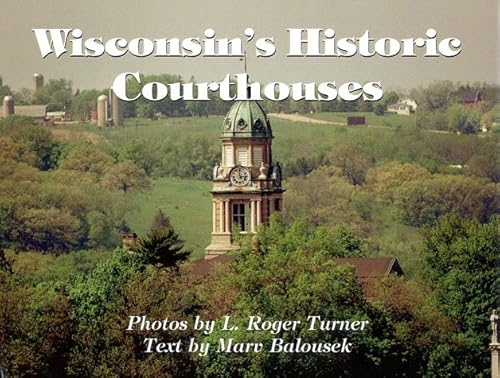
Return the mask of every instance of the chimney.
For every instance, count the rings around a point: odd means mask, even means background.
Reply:
[[[137,234],[135,233],[123,233],[122,236],[122,245],[124,249],[128,250],[136,243],[137,239]]]

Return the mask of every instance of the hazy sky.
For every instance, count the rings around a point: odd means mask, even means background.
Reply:
[[[469,0],[354,0],[294,1],[288,0],[218,1],[114,0],[98,1],[38,0],[6,1],[2,5],[2,20],[0,24],[0,70],[4,83],[15,89],[32,86],[32,73],[42,72],[47,79],[63,77],[72,80],[74,88],[108,88],[118,73],[129,71],[138,71],[144,73],[178,73],[188,80],[193,74],[197,81],[221,80],[227,74],[243,72],[242,63],[236,58],[137,58],[133,57],[113,58],[71,58],[67,54],[58,59],[52,55],[42,60],[32,28],[81,28],[85,37],[114,37],[181,38],[203,36],[203,31],[210,27],[215,29],[218,37],[242,37],[245,27],[254,27],[257,37],[274,36],[278,50],[273,58],[256,58],[252,48],[248,60],[248,68],[252,79],[265,84],[271,81],[295,82],[300,81],[336,81],[340,83],[348,81],[382,81],[384,88],[411,88],[440,78],[458,81],[495,81],[497,77],[498,53],[498,12],[496,0],[473,1]],[[368,58],[356,57],[344,59],[332,58],[287,58],[288,38],[287,28],[333,28],[339,37],[360,36],[367,28],[374,37],[393,37],[397,39],[425,36],[427,28],[436,28],[439,37],[458,37],[462,42],[462,53],[456,58]]]

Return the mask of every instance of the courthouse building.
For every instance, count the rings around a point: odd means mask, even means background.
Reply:
[[[237,231],[244,234],[249,233],[254,233],[259,225],[267,223],[271,213],[282,210],[283,202],[282,195],[284,191],[281,186],[282,173],[279,163],[274,163],[272,157],[272,141],[273,137],[270,121],[262,107],[256,101],[237,101],[232,106],[223,121],[222,129],[220,137],[221,143],[221,161],[214,167],[212,196],[213,204],[211,244],[205,249],[205,258],[209,259],[226,253],[234,248],[233,241],[233,232]]]

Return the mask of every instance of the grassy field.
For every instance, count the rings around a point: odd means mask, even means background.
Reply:
[[[187,180],[165,178],[155,181],[153,188],[149,191],[133,194],[132,200],[137,209],[129,215],[127,220],[132,230],[140,236],[144,234],[149,228],[155,213],[160,209],[169,216],[172,223],[186,244],[193,252],[192,258],[196,259],[202,257],[204,248],[208,245],[210,240],[212,203],[208,192],[211,187],[211,183],[206,181]]]
[[[131,140],[152,138],[167,143],[172,140],[186,136],[207,138],[217,144],[221,128],[223,117],[215,116],[208,117],[182,117],[162,119],[155,121],[144,119],[126,119],[124,128],[101,128],[91,124],[72,125],[58,126],[56,130],[74,134],[74,139],[81,139],[87,136],[91,140],[106,141],[114,145],[119,145]],[[290,151],[293,151],[293,157],[307,156],[308,154],[329,151],[335,146],[348,140],[355,140],[361,137],[374,136],[378,139],[392,136],[396,131],[389,128],[350,128],[334,125],[326,125],[296,122],[292,122],[276,118],[271,118],[273,133],[276,138],[273,142],[273,150],[274,160],[283,161],[290,157]],[[318,116],[330,113],[319,113]],[[66,139],[72,139],[69,134]]]
[[[411,127],[415,127],[415,115],[408,116],[395,114],[396,113],[387,113],[382,116],[376,115],[371,112],[356,112],[352,113],[346,112],[326,112],[322,113],[307,114],[306,116],[317,119],[333,122],[338,122],[347,124],[347,116],[364,116],[368,126],[381,126],[393,128],[399,127],[403,127],[407,128]]]
[[[203,256],[204,248],[209,244],[211,228],[211,203],[209,191],[212,183],[204,181],[164,178],[155,182],[151,191],[133,194],[132,200],[136,207],[136,212],[129,214],[128,222],[132,229],[142,236],[149,228],[155,212],[160,209],[169,216],[173,224],[185,242],[187,247],[193,250],[192,259],[197,259]],[[421,241],[418,229],[403,225],[398,222],[391,208],[380,203],[371,224],[373,230],[372,235],[368,240],[369,249],[376,254],[384,256],[396,256],[404,268],[414,267],[416,251]],[[286,205],[286,192],[284,200]]]
[[[62,125],[56,126],[58,129],[93,132],[104,136],[112,140],[119,140],[131,138],[138,135],[142,137],[155,136],[159,134],[167,135],[174,138],[183,134],[209,136],[217,137],[221,130],[223,116],[211,116],[207,117],[183,117],[165,118],[153,121],[149,119],[139,118],[125,118],[125,126],[121,128],[108,128],[98,127],[94,124],[84,124]],[[394,128],[399,126],[406,127],[414,126],[414,117],[393,114],[389,113],[383,116],[379,116],[368,112],[351,113],[345,112],[326,112],[322,113],[304,114],[303,116],[322,120],[347,124],[347,117],[352,115],[359,116],[365,116],[368,125],[389,127]],[[294,131],[304,129],[313,131],[323,129],[342,129],[342,127],[331,125],[313,124],[309,122],[292,122],[271,116],[270,117],[274,133],[286,130]],[[355,132],[355,128],[349,130]]]
[[[69,132],[90,132],[101,136],[111,142],[115,142],[126,141],[138,137],[145,138],[152,137],[177,138],[184,134],[188,135],[210,137],[216,138],[222,124],[223,117],[212,116],[210,117],[186,117],[164,118],[156,121],[140,118],[131,118],[125,119],[125,126],[121,128],[109,128],[97,127],[96,124],[89,124],[60,125],[55,128],[61,130],[65,130]]]

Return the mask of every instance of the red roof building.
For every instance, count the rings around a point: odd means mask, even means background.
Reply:
[[[355,270],[355,276],[365,289],[371,280],[381,278],[390,274],[395,274],[399,276],[404,276],[404,273],[397,259],[393,257],[354,257],[350,258],[337,258],[333,260],[339,265],[352,265]],[[224,265],[230,263],[235,257],[232,255],[224,254],[211,259],[200,259],[190,264],[188,268],[194,278],[199,279],[206,277],[215,272],[218,265]]]

